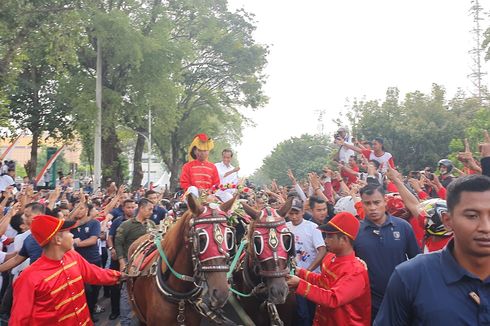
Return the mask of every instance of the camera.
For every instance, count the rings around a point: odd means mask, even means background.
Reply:
[[[429,172],[426,172],[425,174],[427,178],[428,179],[432,181],[434,180],[434,174]]]
[[[337,140],[342,138],[340,134],[340,132],[339,134],[338,132],[334,134],[334,139]]]

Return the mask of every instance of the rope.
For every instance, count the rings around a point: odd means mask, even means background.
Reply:
[[[183,275],[174,270],[170,264],[165,254],[161,245],[161,237],[158,233],[155,237],[154,242],[157,247],[159,253],[161,257],[164,261],[168,268],[176,278],[186,281],[190,282],[194,282],[194,278],[186,275]]]
[[[227,278],[230,279],[232,276],[232,274],[237,264],[241,254],[244,248],[247,243],[247,240],[245,239],[244,238],[241,242],[239,247],[232,262],[230,266],[230,268],[227,274]]]

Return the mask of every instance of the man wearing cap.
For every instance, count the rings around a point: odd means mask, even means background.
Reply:
[[[13,325],[93,325],[87,305],[84,290],[84,282],[92,284],[105,285],[116,284],[121,278],[121,272],[101,268],[86,262],[73,248],[73,236],[69,230],[77,225],[75,221],[68,221],[45,215],[34,216],[31,226],[31,232],[33,236],[43,249],[43,254],[38,260],[23,271],[14,284],[14,300],[10,322]]]
[[[296,262],[297,266],[306,270],[311,271],[319,272],[319,267],[326,252],[326,247],[321,232],[317,229],[317,225],[313,222],[304,219],[303,202],[298,198],[293,198],[292,205],[288,214],[289,222],[287,222],[287,227],[293,234],[295,238]],[[295,325],[311,325],[315,314],[315,304],[301,296],[297,296],[296,301],[297,306],[295,319]]]
[[[359,230],[359,221],[351,214],[347,212],[341,212],[335,216],[326,224],[318,228],[327,234],[325,241],[329,251],[322,260],[322,274],[313,273],[305,269],[296,268],[296,276],[291,276],[288,280],[288,285],[292,288],[296,288],[296,294],[304,297],[316,303],[317,307],[313,325],[323,326],[328,325],[370,325],[371,321],[370,310],[371,303],[369,279],[365,263],[354,255],[353,244]]]
[[[188,161],[182,168],[180,179],[181,186],[185,191],[189,186],[194,186],[200,189],[209,189],[214,185],[218,185],[220,181],[218,171],[215,165],[208,161],[209,151],[214,148],[214,142],[205,134],[197,134],[189,147],[188,154]]]

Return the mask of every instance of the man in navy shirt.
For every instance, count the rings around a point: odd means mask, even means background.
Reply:
[[[101,232],[101,226],[99,221],[95,219],[97,211],[93,205],[84,203],[79,203],[86,206],[75,218],[78,220],[78,226],[70,230],[73,235],[74,249],[86,260],[90,263],[101,267],[101,255],[99,249],[98,242]],[[95,307],[100,289],[100,285],[92,285],[85,283],[85,291],[88,307],[92,317],[92,321],[96,323],[97,319],[94,316]]]
[[[375,321],[376,325],[490,325],[490,178],[482,175],[469,175],[457,179],[448,186],[447,204],[448,212],[443,214],[444,225],[453,231],[454,237],[442,251],[421,255],[410,261],[399,265],[391,276],[381,308]]]
[[[145,198],[151,201],[154,205],[153,213],[150,218],[157,226],[160,222],[160,221],[164,219],[167,213],[167,210],[160,205],[159,201],[160,195],[156,191],[150,190],[145,193]]]
[[[116,252],[114,246],[114,242],[117,229],[122,223],[128,219],[133,218],[136,206],[135,201],[131,199],[127,199],[123,201],[121,206],[123,214],[119,217],[112,221],[107,240],[108,249],[111,255],[111,262],[109,268],[115,270],[119,270],[119,263],[116,256]],[[109,320],[115,320],[120,314],[120,300],[121,292],[120,285],[115,285],[110,288],[111,296],[111,313],[109,316]]]
[[[366,218],[361,223],[359,233],[356,239],[354,247],[357,256],[366,262],[368,269],[371,289],[372,305],[372,319],[374,320],[382,301],[388,281],[393,271],[397,265],[415,256],[420,253],[420,249],[418,245],[412,228],[409,223],[402,219],[386,214],[386,203],[384,190],[381,186],[373,185],[368,185],[360,190],[361,199]]]

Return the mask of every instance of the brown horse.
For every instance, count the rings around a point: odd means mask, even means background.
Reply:
[[[233,287],[239,292],[238,297],[241,305],[256,325],[291,325],[294,308],[293,296],[288,296],[288,288],[286,278],[290,272],[289,266],[294,256],[294,235],[287,229],[284,217],[291,206],[290,200],[277,211],[271,208],[265,208],[260,211],[254,209],[246,204],[242,204],[246,213],[253,219],[248,228],[247,237],[248,245],[241,266],[233,275]]]
[[[167,231],[162,241],[156,238],[155,244],[161,243],[161,252],[154,257],[154,262],[149,266],[155,266],[156,271],[133,278],[128,281],[128,290],[134,310],[142,325],[199,325],[203,314],[207,314],[216,324],[225,324],[229,321],[220,315],[220,310],[227,301],[229,294],[229,285],[226,275],[228,270],[229,252],[234,243],[234,230],[228,227],[226,215],[234,202],[235,198],[215,208],[201,205],[199,201],[189,194],[188,201],[189,210]],[[145,235],[133,243],[129,249],[128,257],[132,257],[133,252],[151,235]]]

